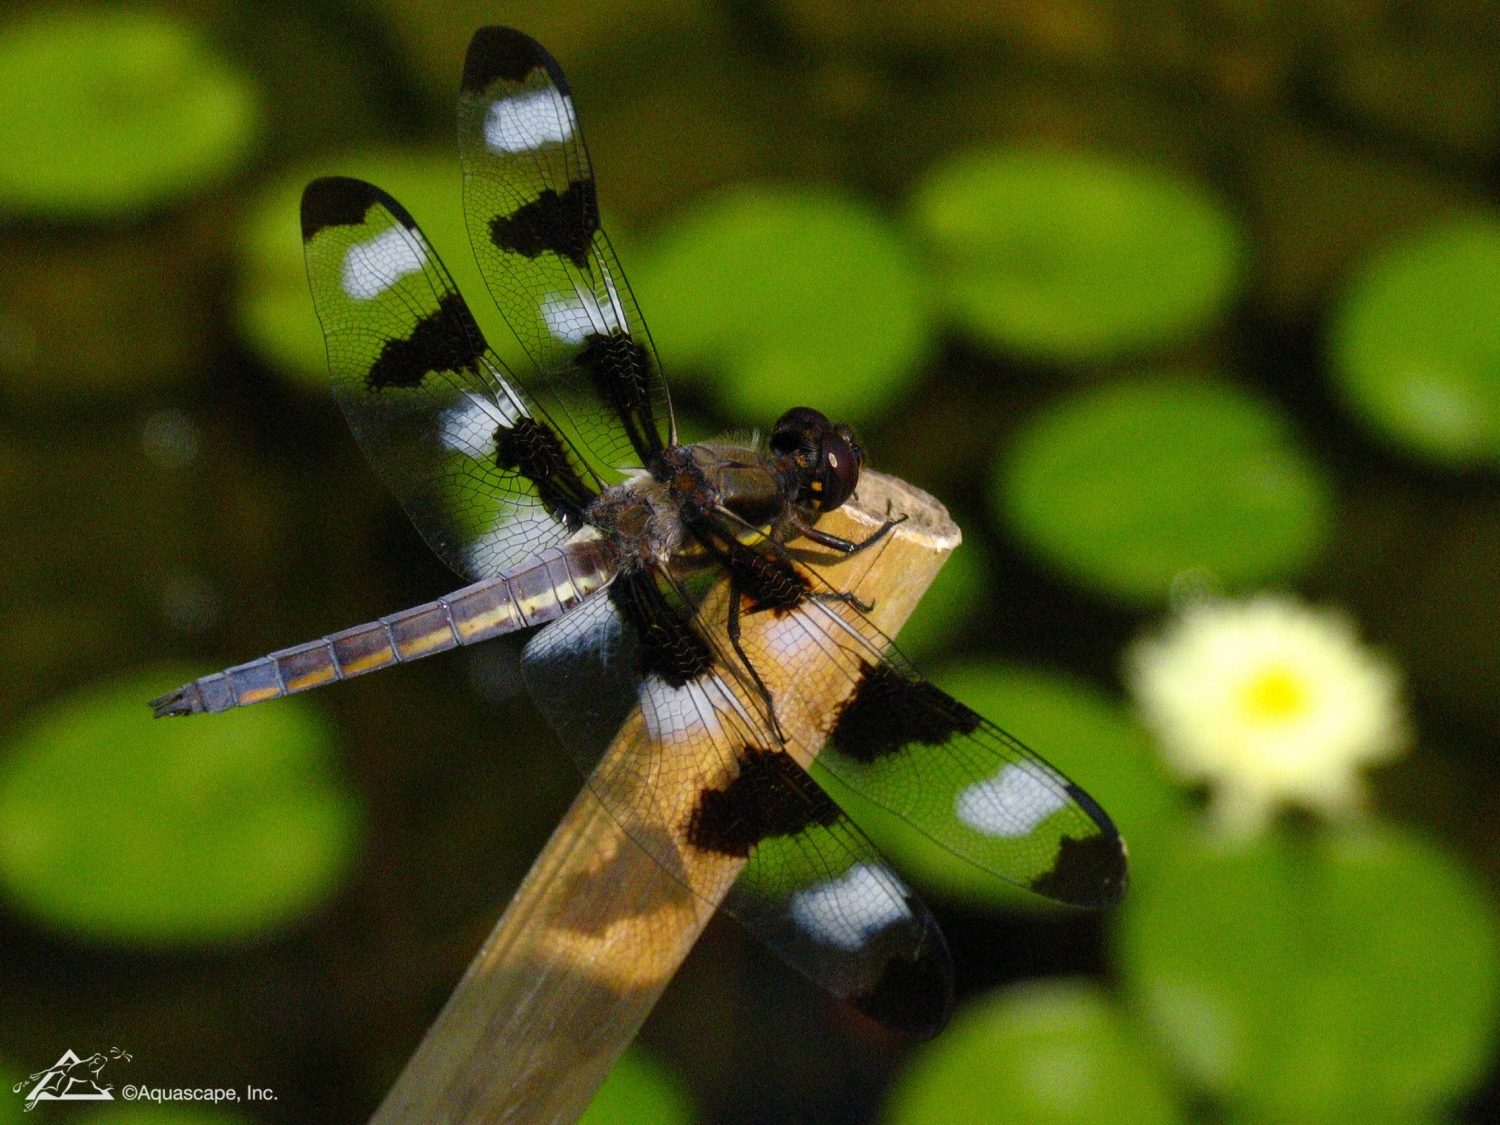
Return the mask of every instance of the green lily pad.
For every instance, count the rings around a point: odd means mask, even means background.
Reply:
[[[327,389],[329,380],[324,339],[308,287],[300,225],[300,200],[305,184],[322,175],[349,175],[372,182],[400,201],[417,220],[462,292],[492,348],[508,363],[525,363],[524,354],[492,301],[472,253],[462,207],[462,171],[455,148],[415,154],[397,151],[330,156],[302,167],[274,183],[252,204],[239,236],[240,277],[236,301],[237,319],[246,338],[275,368],[313,388]]]
[[[734,414],[764,428],[791,405],[809,405],[840,419],[854,421],[870,417],[912,385],[931,340],[921,276],[902,242],[886,221],[866,205],[824,192],[760,186],[728,190],[671,225],[633,276],[652,333],[671,374],[712,373],[714,390]]]
[[[580,1120],[579,1125],[688,1125],[697,1118],[692,1101],[680,1082],[663,1066],[637,1045],[632,1045],[618,1061]]]
[[[911,658],[919,660],[951,652],[953,643],[967,632],[974,617],[983,611],[989,588],[986,581],[987,562],[977,544],[965,542],[952,553],[911,615],[902,627],[898,639],[902,651]]]
[[[257,135],[260,117],[255,92],[246,79],[206,47],[191,29],[162,14],[98,8],[43,12],[0,30],[0,208],[60,220],[98,219],[157,207],[204,190],[233,176],[243,165]]]
[[[1127,899],[1118,945],[1128,987],[1181,1066],[1239,1113],[1280,1121],[1379,1121],[1433,1114],[1474,1087],[1492,1065],[1499,994],[1495,909],[1475,877],[1430,844],[1391,827],[1368,827],[1294,839],[1273,835],[1233,847],[1186,834],[1152,881]]]
[[[287,926],[328,900],[356,858],[361,816],[358,801],[336,774],[332,734],[309,700],[293,699],[218,715],[169,720],[154,720],[145,701],[201,673],[165,666],[83,689],[37,714],[12,740],[0,762],[0,885],[17,906],[46,925],[90,939],[149,947],[249,939]]]
[[[883,1119],[888,1125],[1150,1125],[1183,1120],[1162,1074],[1128,1021],[1104,991],[1093,983],[1075,980],[1033,981],[965,1003],[943,1035],[915,1052],[893,1086]]]
[[[1242,238],[1233,220],[1215,199],[1199,187],[1155,169],[1088,154],[1035,150],[982,150],[959,154],[933,171],[915,193],[911,206],[912,222],[930,244],[949,312],[966,330],[1008,351],[1057,362],[1099,360],[1181,342],[1213,324],[1233,298],[1241,275]]]
[[[1143,862],[1153,861],[1165,836],[1181,820],[1178,792],[1160,770],[1148,738],[1122,708],[1096,688],[1063,673],[978,662],[940,668],[932,679],[945,691],[1010,732],[1078,783],[1104,807],[1130,844],[1133,882]],[[904,875],[926,891],[984,906],[1048,907],[1049,901],[1010,885],[946,851],[901,818],[868,802],[815,766],[818,777]],[[945,778],[955,800],[970,780],[956,776]]]
[[[1167,598],[1173,579],[1187,571],[1205,572],[1229,588],[1294,575],[1318,553],[1331,533],[1332,505],[1330,486],[1270,404],[1231,385],[1186,375],[1124,381],[1071,393],[1030,419],[997,469],[992,500],[1002,518],[1042,558],[1087,586],[1128,603],[1159,602]]]
[[[1344,400],[1355,413],[1390,440],[1426,458],[1457,465],[1500,464],[1500,220],[1486,215],[1469,215],[1444,222],[1407,241],[1376,253],[1356,271],[1333,319],[1329,347],[1333,371]]]

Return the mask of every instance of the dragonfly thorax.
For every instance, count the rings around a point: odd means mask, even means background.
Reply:
[[[599,531],[617,567],[624,571],[666,566],[683,548],[685,534],[679,505],[673,499],[669,487],[649,473],[638,473],[622,484],[607,488],[585,509],[585,521]]]

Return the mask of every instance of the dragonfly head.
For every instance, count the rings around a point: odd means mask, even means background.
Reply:
[[[798,486],[795,501],[821,512],[834,511],[855,492],[864,456],[851,428],[844,424],[834,424],[822,413],[807,407],[797,407],[785,412],[773,427],[768,445],[779,462],[795,473]]]

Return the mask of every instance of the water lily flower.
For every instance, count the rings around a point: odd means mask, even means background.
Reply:
[[[1244,836],[1260,831],[1278,807],[1291,804],[1338,819],[1356,814],[1365,803],[1360,768],[1399,755],[1410,741],[1398,669],[1359,641],[1353,621],[1341,611],[1312,607],[1291,596],[1265,594],[1246,600],[1201,598],[1186,605],[1160,634],[1137,641],[1127,655],[1127,676],[1143,719],[1156,736],[1167,761],[1184,779],[1209,786],[1214,817],[1229,834]]]

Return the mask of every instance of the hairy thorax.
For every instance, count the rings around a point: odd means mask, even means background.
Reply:
[[[684,547],[684,535],[679,506],[673,501],[668,486],[642,471],[621,484],[605,489],[589,506],[585,514],[586,521],[598,530],[609,549],[619,570],[627,572],[650,566],[665,567]]]

